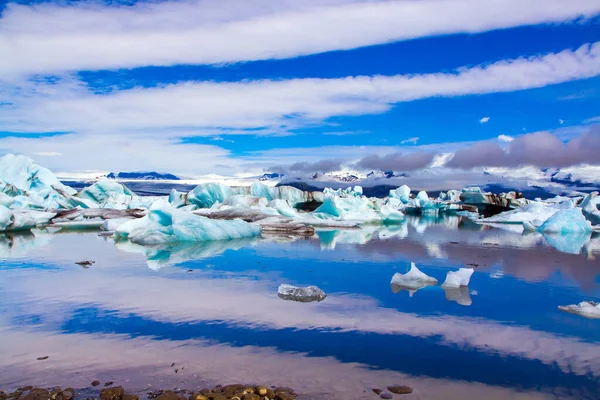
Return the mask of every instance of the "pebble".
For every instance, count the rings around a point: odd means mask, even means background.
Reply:
[[[95,381],[91,382],[91,385],[95,387],[95,386],[99,386],[101,383],[101,382],[97,380],[93,380]]]
[[[117,387],[102,389],[100,393],[100,399],[103,400],[121,400],[124,394],[124,390],[122,386],[117,386]]]
[[[389,386],[387,389],[391,392],[395,394],[409,394],[413,392],[413,390],[411,387],[403,385],[398,385],[394,386]]]
[[[41,356],[43,357],[38,357],[37,360],[45,360],[49,358],[49,356]]]
[[[373,388],[372,390],[375,394],[379,395],[384,391],[381,389],[377,388]]]
[[[393,398],[393,395],[390,393],[384,392],[380,394],[380,396],[383,400],[384,399],[388,400]]]

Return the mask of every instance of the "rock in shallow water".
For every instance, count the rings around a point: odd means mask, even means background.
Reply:
[[[284,300],[288,300],[300,302],[312,302],[316,301],[318,302],[323,301],[327,297],[326,293],[319,288],[315,286],[301,287],[297,287],[292,285],[286,284],[281,284],[278,289],[278,296]]]

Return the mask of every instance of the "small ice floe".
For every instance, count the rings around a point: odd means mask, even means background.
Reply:
[[[457,288],[449,287],[443,287],[445,294],[446,300],[450,301],[454,301],[460,305],[467,306],[471,306],[472,302],[469,289],[467,286],[461,286]]]
[[[471,276],[475,270],[472,268],[461,268],[457,271],[448,271],[445,282],[442,285],[443,288],[459,288],[462,286],[468,286]]]
[[[559,306],[558,309],[569,313],[576,314],[582,316],[586,318],[595,319],[600,319],[600,303],[591,301],[584,301],[576,305]]]
[[[395,273],[393,276],[391,281],[392,291],[396,293],[404,289],[412,291],[411,295],[417,290],[426,286],[438,285],[438,280],[425,274],[417,268],[415,264],[411,262],[411,269],[405,274]]]
[[[318,302],[323,301],[327,297],[326,293],[319,288],[315,286],[301,287],[297,287],[292,285],[286,284],[281,284],[278,289],[278,295],[281,299],[288,300],[307,303],[316,301]]]
[[[584,216],[580,208],[574,208],[570,209],[565,209],[559,211],[543,223],[537,230],[544,233],[558,233],[562,234],[569,233],[585,233],[592,232],[592,225]]]

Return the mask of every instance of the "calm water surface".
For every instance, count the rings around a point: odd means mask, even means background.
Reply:
[[[377,399],[369,388],[398,384],[411,385],[415,391],[405,399],[600,399],[600,322],[561,312],[556,307],[586,300],[600,301],[600,237],[546,237],[481,226],[454,217],[439,221],[412,219],[400,226],[367,228],[356,231],[321,231],[313,239],[270,239],[142,247],[98,236],[97,232],[50,233],[37,230],[34,234],[0,236],[0,388],[9,389],[26,384],[88,387],[92,380],[114,381],[138,392],[160,387],[197,388],[207,384],[243,382],[292,386],[308,398],[339,399]],[[408,271],[411,260],[425,273],[443,281],[448,270],[477,265],[468,288],[447,292],[439,286],[423,288],[414,293],[396,290],[389,285],[393,273]],[[277,287],[282,283],[319,286],[330,295],[321,303],[295,303],[277,298]],[[87,270],[74,263],[85,258],[96,262]]]

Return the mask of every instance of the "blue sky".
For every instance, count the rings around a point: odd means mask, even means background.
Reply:
[[[600,132],[593,127],[600,119],[600,4],[590,0],[559,1],[475,0],[364,1],[360,0],[290,1],[283,4],[262,0],[191,1],[135,3],[68,2],[5,3],[0,20],[0,107],[0,151],[24,153],[60,172],[85,172],[152,169],[189,175],[258,173],[300,161],[315,162],[335,156],[349,169],[365,156],[395,153],[434,152],[438,158],[481,141],[491,142],[513,156],[525,142],[528,146],[518,165],[569,167],[580,164],[600,164],[600,154],[586,149],[600,149]],[[551,148],[534,146],[541,131],[552,133],[561,141]],[[509,140],[533,134],[531,141],[521,140],[509,148]],[[545,160],[536,157],[542,147],[547,154]],[[486,166],[461,163],[462,168]]]

